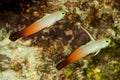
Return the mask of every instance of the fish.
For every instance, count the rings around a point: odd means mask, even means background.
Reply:
[[[92,53],[96,53],[93,55],[97,55],[100,51],[101,49],[105,48],[111,43],[111,39],[109,38],[105,38],[97,40],[94,39],[88,31],[83,28],[82,28],[89,36],[91,40],[85,44],[79,47],[69,54],[64,61],[60,62],[56,67],[58,71],[59,70],[67,66],[68,65],[73,63],[79,60],[88,55]]]
[[[45,15],[43,18],[39,19],[27,27],[20,31],[14,33],[10,35],[9,39],[12,41],[15,41],[21,37],[27,37],[38,32],[44,28],[48,27],[52,25],[56,22],[60,20],[65,16],[66,12],[65,10],[59,10],[61,11],[57,11],[50,14]]]

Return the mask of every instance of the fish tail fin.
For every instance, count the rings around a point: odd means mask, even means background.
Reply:
[[[11,41],[15,41],[21,37],[23,36],[18,32],[14,32],[16,33],[11,34],[9,38]]]
[[[63,69],[62,68],[67,66],[68,64],[68,62],[66,60],[61,62],[56,66],[57,70]]]

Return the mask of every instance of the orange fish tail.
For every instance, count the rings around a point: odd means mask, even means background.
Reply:
[[[56,66],[57,70],[63,69],[62,68],[67,66],[69,64],[66,60],[61,62]]]
[[[21,37],[22,37],[21,33],[20,32],[16,32],[12,34],[11,34],[9,38],[11,41],[15,41]]]
[[[72,64],[73,63],[86,56],[88,54],[86,54],[83,52],[82,52],[80,48],[78,48],[70,54],[68,56],[66,59],[68,63]]]
[[[68,55],[69,56],[65,59],[66,60],[62,62],[57,65],[56,68],[59,70],[62,68],[67,66],[68,65],[73,63],[86,56],[86,55],[88,55],[83,52],[81,52],[80,48],[77,48],[75,51]]]
[[[21,37],[26,37],[38,32],[42,29],[43,29],[42,25],[41,27],[38,21],[37,21],[35,22],[29,26],[18,32],[14,33],[11,35],[10,35],[9,39],[12,41],[14,41]]]
[[[25,28],[21,31],[21,34],[25,37],[26,37],[38,32],[44,28],[44,27],[41,26],[37,20],[36,22],[35,22],[29,26]]]

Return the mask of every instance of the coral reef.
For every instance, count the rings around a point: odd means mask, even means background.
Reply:
[[[120,1],[118,0],[32,0],[24,2],[24,0],[22,2],[18,1],[19,6],[14,5],[14,7],[10,7],[15,0],[13,0],[9,2],[11,0],[7,0],[7,2],[2,1],[0,5],[0,61],[0,80],[120,80],[120,75],[119,77],[120,69],[120,14]],[[99,54],[95,56],[89,55],[75,63],[70,65],[65,68],[60,70],[56,70],[56,65],[61,61],[69,54],[73,51],[78,47],[85,44],[86,43],[90,40],[89,36],[80,28],[81,26],[88,30],[93,36],[96,39],[107,38],[105,37],[111,38],[112,42],[107,48],[101,50]],[[19,40],[14,42],[11,42],[8,38],[10,34],[21,30],[32,23],[36,20],[44,16],[45,14],[54,12],[55,11],[60,10],[62,9],[66,10],[67,14],[63,19],[59,21],[49,28],[46,28],[35,34],[29,37],[25,38],[22,39],[26,41],[27,42],[28,40],[28,43],[20,42]],[[10,4],[8,6],[4,8],[5,3],[6,4]]]

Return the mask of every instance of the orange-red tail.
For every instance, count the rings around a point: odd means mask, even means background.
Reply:
[[[39,24],[39,21],[37,21],[31,24],[31,25],[18,32],[14,33],[11,35],[10,35],[9,39],[12,41],[14,41],[21,37],[26,37],[38,32],[42,29],[44,28]]]
[[[78,48],[70,54],[68,56],[65,60],[57,65],[56,68],[59,70],[62,68],[67,66],[68,65],[73,63],[86,56],[87,54],[86,55],[83,51],[82,53],[80,48]]]
[[[9,38],[11,41],[14,41],[20,38],[21,36],[22,38],[22,34],[20,32],[16,32],[12,34],[11,34]]]

